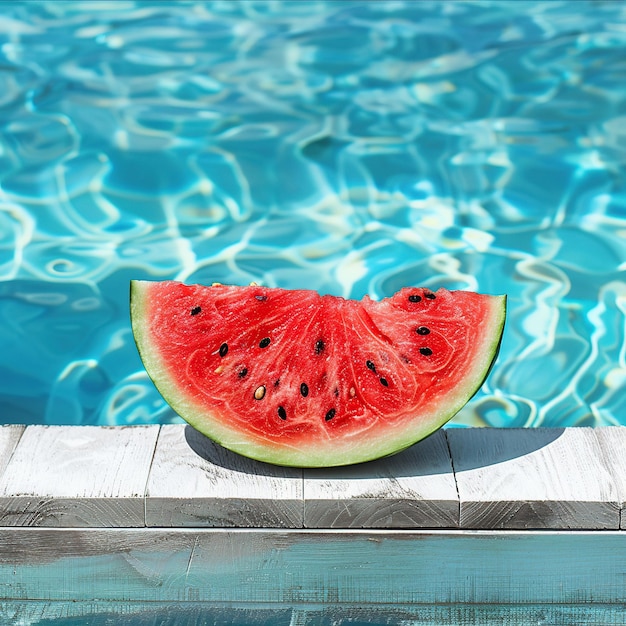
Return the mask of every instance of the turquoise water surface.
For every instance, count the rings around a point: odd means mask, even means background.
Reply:
[[[0,15],[0,423],[95,424],[165,423],[178,419],[153,388],[137,355],[128,320],[128,284],[134,278],[305,287],[348,297],[383,297],[408,284],[508,294],[509,316],[500,357],[484,388],[454,420],[455,425],[529,426],[626,424],[626,6],[620,2],[349,2],[80,2],[2,2]]]

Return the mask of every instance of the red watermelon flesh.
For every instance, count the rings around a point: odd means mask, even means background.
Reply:
[[[281,465],[319,467],[352,464],[394,454],[431,434],[457,413],[482,385],[497,354],[505,320],[505,297],[441,289],[435,293],[425,288],[406,288],[378,303],[365,296],[360,302],[304,290],[289,290],[257,286],[187,285],[171,281],[157,282],[131,281],[131,316],[135,339],[146,370],[165,399],[193,427],[233,451],[255,459]]]

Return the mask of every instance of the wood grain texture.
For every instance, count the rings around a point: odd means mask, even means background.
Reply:
[[[223,449],[184,424],[159,427],[7,426],[0,428],[0,526],[132,527],[136,526],[278,528],[389,528],[616,529],[625,527],[626,476],[626,431],[625,427],[550,429],[452,429],[439,432],[402,453],[373,463],[323,470],[283,468],[252,461]],[[455,473],[451,469],[450,450]]]
[[[310,624],[330,624],[337,626],[396,624],[411,624],[422,626],[467,626],[503,624],[507,626],[527,626],[531,624],[556,624],[602,626],[625,624],[624,611],[621,605],[577,604],[526,604],[520,605],[502,604],[417,604],[367,605],[307,604],[288,606],[279,603],[259,606],[249,603],[175,602],[135,602],[131,600],[118,601],[87,601],[83,602],[51,601],[0,600],[0,623],[7,625],[23,625],[27,624],[109,626],[116,624],[150,625],[221,626],[228,624],[244,624],[252,626],[302,626]]]
[[[10,460],[15,448],[25,429],[25,426],[21,425],[5,425],[0,428],[0,477],[1,477]]]
[[[394,604],[418,605],[501,604],[626,604],[626,543],[622,532],[439,531],[228,529],[81,529],[5,528],[0,529],[0,599],[101,601],[244,602],[250,606],[266,603],[287,606],[306,604],[351,604],[363,607]]]
[[[460,500],[460,524],[462,528],[543,529],[619,529],[619,509],[617,489],[605,463],[600,445],[593,429],[589,428],[552,429],[546,428],[523,429],[486,429],[446,430],[455,472]]]
[[[616,485],[617,495],[620,511],[620,528],[626,530],[626,427],[618,426],[595,428],[594,431],[598,439],[609,472]]]
[[[444,431],[438,431],[427,439],[394,456],[368,463],[344,467],[304,471],[305,527],[312,528],[449,528],[458,526],[458,497]]]
[[[0,480],[0,526],[15,526],[131,527],[144,525],[144,493],[159,426],[127,427],[63,426],[28,426],[24,432]]]
[[[184,527],[276,527],[301,528],[303,523],[302,471],[298,469],[278,467],[251,460],[231,452],[216,444],[188,426],[180,425],[168,425],[161,428],[146,495],[146,522],[147,526]]]

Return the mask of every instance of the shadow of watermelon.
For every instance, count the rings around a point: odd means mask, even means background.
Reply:
[[[552,443],[563,434],[564,428],[502,429],[454,429],[454,435],[443,428],[403,451],[388,457],[355,465],[328,468],[306,469],[310,476],[315,476],[315,472],[323,473],[327,478],[348,479],[371,478],[385,476],[400,477],[423,476],[452,473],[452,464],[448,436],[452,436],[457,440],[467,438],[473,446],[463,450],[462,469],[455,464],[455,470],[468,470],[497,464],[528,455]],[[190,426],[185,426],[185,439],[193,452],[208,462],[232,471],[247,472],[255,475],[276,476],[276,466],[243,457],[222,447]],[[492,445],[481,445],[483,434],[488,435],[488,431],[498,431],[504,436],[491,438]]]

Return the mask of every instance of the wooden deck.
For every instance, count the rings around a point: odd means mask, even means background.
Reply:
[[[53,426],[5,426],[0,428],[0,527],[121,528],[156,527],[186,528],[463,529],[516,529],[593,530],[624,529],[626,489],[626,428],[510,429],[444,429],[402,453],[376,462],[334,469],[310,470],[277,467],[249,460],[223,449],[185,425],[131,427]]]
[[[462,606],[540,605],[582,616],[590,624],[589,606],[614,616],[626,602],[626,427],[509,430],[505,429],[444,429],[399,455],[357,466],[323,470],[283,468],[255,462],[226,451],[184,425],[126,427],[54,426],[0,426],[0,618],[7,602],[38,611],[62,601],[147,603],[166,602],[258,605],[310,607],[331,605],[425,607]]]

